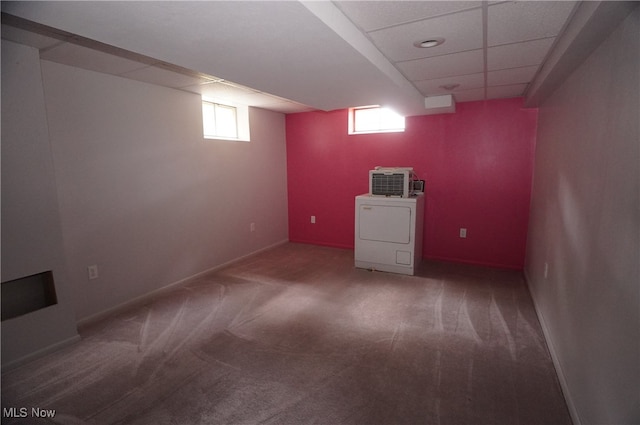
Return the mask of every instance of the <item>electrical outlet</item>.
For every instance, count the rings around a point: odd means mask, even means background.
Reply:
[[[315,224],[316,222],[316,216],[312,215],[310,220],[312,224]]]
[[[255,223],[251,223],[250,226],[250,230],[251,232],[255,232],[256,228]]]
[[[88,276],[89,280],[93,280],[98,278],[99,277],[98,270],[98,266],[96,265],[91,265],[87,267],[88,272]]]
[[[465,228],[460,228],[459,233],[459,237],[462,238],[466,238],[467,236],[467,229]]]
[[[544,268],[544,278],[546,279],[548,278],[549,268],[549,264],[546,262],[545,261]]]

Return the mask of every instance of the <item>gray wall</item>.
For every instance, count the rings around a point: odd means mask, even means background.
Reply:
[[[51,270],[55,280],[58,304],[2,322],[2,367],[12,365],[34,354],[77,339],[74,314],[63,250],[58,201],[55,183],[55,176],[48,133],[39,56],[36,49],[2,40],[2,47],[2,216],[2,264],[1,275],[3,282]]]
[[[60,205],[64,246],[78,319],[86,319],[162,287],[288,239],[287,212],[285,122],[283,114],[250,108],[251,142],[203,140],[201,102],[198,95],[49,62],[42,61],[45,96]],[[88,280],[87,266],[98,265],[99,279]],[[255,223],[255,232],[250,231],[250,223]]]
[[[640,8],[636,10],[610,35],[540,108],[526,271],[531,290],[574,417],[579,424],[640,423],[640,174],[640,111],[639,24]]]
[[[90,320],[162,288],[260,250],[288,240],[285,122],[283,114],[250,107],[251,142],[205,140],[202,136],[201,98],[194,94],[40,60],[37,49],[2,41],[2,281],[54,269],[60,304],[2,323],[2,365],[15,364],[36,354],[77,338],[76,321]],[[88,280],[87,265],[98,265],[99,279]]]

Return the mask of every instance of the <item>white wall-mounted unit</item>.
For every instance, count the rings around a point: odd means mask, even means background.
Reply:
[[[424,193],[408,198],[402,198],[390,197],[386,198],[364,194],[356,197],[355,218],[355,266],[361,268],[413,275],[422,257],[422,250],[424,206]]]

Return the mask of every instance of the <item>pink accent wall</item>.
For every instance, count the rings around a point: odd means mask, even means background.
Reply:
[[[289,237],[290,241],[346,248],[354,247],[354,196],[368,192],[368,171],[377,165],[388,166],[411,166],[425,182],[426,199],[423,254],[426,258],[519,269],[524,265],[537,120],[537,109],[523,109],[521,98],[460,103],[455,114],[407,117],[405,133],[347,135],[348,110],[291,114],[286,117],[289,217]],[[467,228],[467,239],[458,238],[460,227]],[[316,215],[316,224],[311,224],[311,215]]]

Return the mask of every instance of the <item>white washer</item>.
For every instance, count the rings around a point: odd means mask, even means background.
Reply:
[[[357,196],[355,202],[355,266],[361,268],[413,275],[422,257],[422,248],[424,212],[424,194],[420,193],[408,198],[374,196],[367,194]]]

